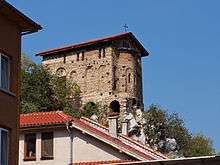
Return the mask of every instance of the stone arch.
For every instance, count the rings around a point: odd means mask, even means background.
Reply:
[[[66,70],[63,68],[58,68],[56,71],[56,75],[60,77],[65,77],[66,75]]]
[[[120,113],[120,103],[116,100],[115,100],[111,102],[109,108],[110,106],[111,111],[114,112]]]
[[[77,77],[76,71],[74,70],[73,70],[69,73],[69,77],[71,80],[75,80]]]
[[[96,90],[96,86],[94,85],[95,83],[95,77],[94,70],[93,66],[87,66],[86,71],[85,69],[85,74],[83,75],[85,75],[84,79],[85,85],[85,90],[87,93],[94,92]]]

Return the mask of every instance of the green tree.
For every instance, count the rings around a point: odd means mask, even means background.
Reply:
[[[205,137],[202,133],[199,133],[197,134],[193,136],[192,136],[191,140],[189,144],[188,150],[185,153],[185,154],[187,157],[204,156],[209,156],[215,154],[215,150],[213,149],[212,140],[209,138]]]
[[[76,99],[80,100],[80,91],[79,87],[75,84],[73,84],[66,80],[55,75],[51,75],[42,65],[38,65],[30,62],[23,62],[23,65],[21,75],[22,80],[21,85],[21,113],[39,112],[43,111],[60,110],[66,111],[69,114],[74,116],[78,113],[76,112],[78,108],[75,103]],[[26,60],[28,58],[22,58]]]
[[[24,53],[21,53],[21,68],[22,70],[26,70],[26,71],[30,69],[28,68],[30,68],[34,65],[36,64]]]
[[[93,115],[96,115],[97,117],[97,121],[101,124],[106,126],[108,125],[107,120],[108,112],[109,110],[107,105],[103,105],[99,103],[89,102],[88,102],[84,104],[83,109],[80,110],[80,112],[79,116],[84,116],[89,118]]]
[[[210,139],[201,134],[196,134],[198,135],[192,136],[192,135],[185,126],[184,121],[177,113],[168,114],[167,111],[164,110],[160,107],[156,105],[151,105],[148,110],[144,113],[144,117],[146,121],[147,124],[144,126],[144,130],[147,137],[147,144],[165,154],[169,154],[167,153],[171,151],[166,149],[166,142],[167,138],[174,139],[176,140],[176,148],[174,153],[178,156],[187,156],[185,157],[194,156],[198,156],[209,155],[214,154],[214,150],[212,147],[212,143]]]

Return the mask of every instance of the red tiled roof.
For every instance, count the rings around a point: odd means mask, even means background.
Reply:
[[[73,117],[67,115],[61,111],[51,111],[49,112],[38,112],[27,114],[21,114],[20,117],[20,127],[23,128],[53,125],[60,125],[58,124],[64,125],[68,122],[72,121],[72,127],[81,131],[108,144],[122,151],[131,156],[135,157],[140,160],[154,160],[158,159],[154,156],[143,152],[142,151],[135,148],[126,144],[119,139],[111,136],[109,134],[91,126],[80,120]],[[161,154],[155,153],[154,151],[150,151],[153,153],[157,155],[162,159],[166,159],[166,157]],[[91,119],[86,119],[89,120]]]
[[[40,126],[45,125],[46,125],[65,124],[66,123],[74,119],[71,117],[67,115],[61,111],[51,111],[49,112],[37,112],[26,114],[21,114],[20,117],[20,127]]]
[[[168,159],[166,156],[159,152],[155,150],[154,150],[151,148],[145,145],[144,145],[141,143],[135,140],[130,138],[126,135],[124,135],[121,133],[119,133],[119,137],[120,136],[124,138],[129,141],[135,145],[136,145],[155,154],[164,159]],[[101,127],[103,129],[108,130],[108,128],[102,125],[91,119],[85,117],[81,117],[82,119],[90,122],[98,126],[99,127]]]
[[[111,40],[116,39],[127,36],[131,37],[137,44],[143,55],[143,56],[147,56],[149,54],[145,48],[143,46],[135,37],[131,32],[127,32],[119,34],[106,37],[93,40],[88,40],[90,41],[83,42],[76,44],[74,44],[72,45],[59,48],[55,48],[50,50],[44,51],[36,54],[36,56],[41,56],[48,55],[60,52],[66,51],[71,49],[80,47],[85,46],[87,46],[95,43],[107,41]]]
[[[108,140],[118,146],[123,150],[124,149],[128,151],[130,151],[138,155],[143,158],[150,160],[155,160],[157,159],[140,151],[124,143],[118,139],[111,136],[110,135],[96,129],[92,127],[77,119],[76,121],[75,119],[75,123],[80,126],[80,127],[85,128],[90,131],[94,133],[99,136],[101,136],[104,141],[104,139]]]
[[[108,161],[102,161],[88,162],[80,162],[74,163],[71,165],[94,165],[105,164],[120,163],[133,162],[132,160],[110,160]]]

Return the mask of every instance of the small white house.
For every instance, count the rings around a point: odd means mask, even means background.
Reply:
[[[67,115],[60,111],[52,111],[50,112],[40,112],[20,115],[20,128],[19,151],[19,164],[22,165],[31,164],[38,165],[61,165],[76,164],[82,162],[112,162],[125,162],[135,160],[159,160],[166,159],[165,156],[132,139],[125,135],[116,132],[118,130],[110,127],[117,127],[117,115],[114,115],[109,118],[109,125],[110,129],[107,128],[90,119],[83,117],[79,120]]]

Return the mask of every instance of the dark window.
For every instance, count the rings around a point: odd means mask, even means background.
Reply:
[[[81,60],[84,61],[84,52],[83,50]]]
[[[10,71],[9,66],[10,68],[9,62],[9,58],[6,56],[0,53],[0,88],[2,88],[6,90],[9,90],[9,75]]]
[[[103,48],[103,59],[105,56],[105,48]]]
[[[128,76],[128,83],[132,82],[131,81],[131,73],[129,73]]]
[[[79,61],[79,53],[77,53],[77,61]]]
[[[121,113],[120,112],[120,105],[118,101],[116,100],[112,101],[110,104],[110,108],[112,111],[113,112]]]
[[[101,49],[99,49],[99,59],[101,59]]]
[[[112,90],[116,90],[117,85],[116,74],[116,66],[114,66],[113,69],[113,85]]]
[[[8,131],[4,129],[1,129],[0,127],[0,164],[3,165],[8,165]]]
[[[64,55],[63,63],[66,63],[66,55]]]
[[[26,134],[25,137],[24,155],[24,159],[27,160],[36,160],[36,134],[32,133],[30,134]]]
[[[43,134],[42,132],[41,143],[41,159],[44,160],[53,159],[53,132],[44,132]]]

